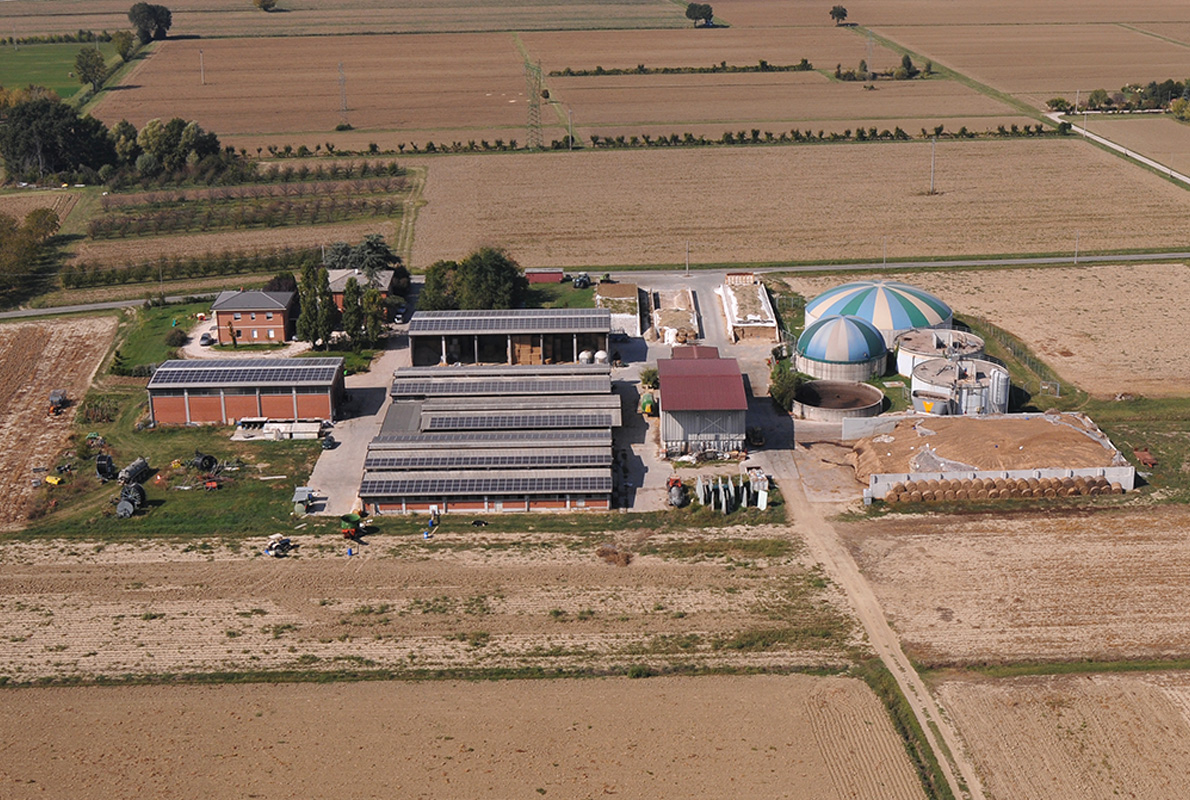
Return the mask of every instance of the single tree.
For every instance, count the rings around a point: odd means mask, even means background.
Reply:
[[[384,303],[380,291],[373,287],[369,287],[363,292],[362,303],[364,322],[364,338],[367,343],[374,346],[379,343],[383,335],[386,318]]]
[[[271,292],[298,292],[298,284],[296,279],[292,272],[282,272],[275,275],[262,287],[262,291]]]
[[[131,32],[124,30],[118,30],[111,35],[111,41],[117,53],[125,64],[129,61],[135,51],[135,45],[136,39]]]
[[[303,266],[301,278],[299,285],[299,313],[296,325],[296,335],[299,340],[313,343],[317,340],[318,312],[318,291],[316,266],[312,263],[308,263]]]
[[[329,277],[326,267],[321,267],[318,272],[316,281],[317,291],[317,320],[316,327],[317,339],[321,340],[324,349],[329,346],[332,334],[338,326],[339,318],[339,312],[329,285]]]
[[[270,13],[277,5],[277,0],[253,0],[254,4],[257,8]]]
[[[1091,109],[1100,109],[1111,104],[1111,98],[1105,89],[1100,88],[1092,91],[1088,97],[1086,102],[1086,106]]]
[[[348,279],[345,285],[343,295],[342,328],[351,338],[353,343],[357,343],[364,334],[364,311],[362,305],[362,296],[361,287],[354,277]]]
[[[146,44],[155,39],[165,39],[169,29],[172,25],[172,15],[168,7],[142,2],[138,2],[132,6],[128,14],[129,20],[136,29],[138,38],[142,44]]]
[[[692,20],[696,28],[699,21],[703,21],[704,26],[709,27],[713,26],[713,10],[711,5],[700,3],[688,3],[685,14],[686,18]]]
[[[908,77],[915,77],[918,71],[909,54],[907,53],[903,55],[900,68],[904,70]]]
[[[106,74],[106,65],[102,54],[96,49],[92,47],[83,48],[77,55],[75,62],[75,70],[80,83],[91,84],[93,92],[98,92]]]
[[[834,5],[830,11],[830,16],[837,26],[847,19],[848,13],[846,8],[841,5]]]

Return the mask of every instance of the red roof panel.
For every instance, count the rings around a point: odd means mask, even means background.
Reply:
[[[736,359],[663,359],[658,361],[658,370],[662,410],[669,411],[694,411],[747,410],[747,400],[739,367]]]

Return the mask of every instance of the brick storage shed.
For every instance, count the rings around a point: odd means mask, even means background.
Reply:
[[[658,360],[658,370],[662,445],[670,456],[707,451],[726,452],[743,449],[746,430],[747,399],[738,362],[734,359],[719,358],[716,348],[700,347],[694,353],[683,352],[695,348],[675,348],[673,358]]]
[[[265,418],[279,420],[316,420],[333,421],[344,394],[343,358],[253,358],[217,360],[170,360],[159,366],[148,384],[150,419],[157,424],[230,424],[242,418]]]
[[[611,314],[607,309],[589,308],[561,308],[553,309],[418,311],[410,318],[409,333],[413,365],[417,367],[459,363],[469,364],[541,365],[578,362],[583,352],[607,351],[611,325]]]

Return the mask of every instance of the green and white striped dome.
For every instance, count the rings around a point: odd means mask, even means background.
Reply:
[[[837,315],[855,316],[866,320],[882,333],[887,347],[891,347],[897,334],[913,328],[950,328],[953,321],[953,313],[945,303],[928,292],[904,283],[880,280],[867,280],[843,284],[817,296],[805,306],[805,322],[807,328],[822,318]]]

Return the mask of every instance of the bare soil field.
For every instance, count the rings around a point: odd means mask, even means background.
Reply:
[[[1062,376],[1097,397],[1111,397],[1118,393],[1164,396],[1183,395],[1190,378],[1190,356],[1180,344],[1184,322],[1177,309],[1190,302],[1190,267],[1178,263],[1113,265],[1010,270],[940,271],[905,273],[886,272],[878,276],[902,280],[937,294],[959,315],[974,313],[1015,334]],[[835,277],[804,278],[796,276],[788,279],[789,285],[808,299],[844,281]]]
[[[1081,660],[1120,660],[1190,656],[1190,620],[1184,612],[1190,597],[1190,545],[1185,538],[1190,512],[1183,507],[1166,506],[1143,509],[966,516],[896,515],[873,521],[836,526],[872,586],[908,654],[925,665]]]
[[[201,687],[144,686],[9,691],[0,710],[0,728],[23,733],[6,740],[0,774],[6,797],[179,797],[436,798],[594,796],[714,798],[729,797],[916,800],[925,797],[879,700],[857,679],[779,676],[530,681],[471,684],[456,682],[264,685]]]
[[[1145,83],[1183,74],[1186,61],[1185,47],[1118,25],[1058,25],[1030,26],[989,24],[906,27],[881,27],[878,32],[920,54],[999,90],[1024,96],[1040,108],[1052,96],[1066,96],[1073,103],[1076,90],[1088,91],[1102,87],[1113,93],[1128,83]],[[1184,7],[1179,17],[1186,19]]]
[[[509,34],[323,37],[261,40],[240,39],[168,41],[124,78],[121,89],[107,93],[92,113],[111,125],[125,117],[139,127],[150,118],[182,116],[222,135],[315,132],[325,141],[335,142],[334,129],[342,120],[338,63],[343,63],[348,108],[347,119],[355,128],[402,129],[471,128],[475,137],[495,127],[526,124],[523,58]],[[204,51],[206,85],[199,85],[199,48]]]
[[[944,680],[936,689],[970,746],[990,795],[1028,800],[1107,799],[1125,796],[1145,800],[1161,800],[1181,796],[1190,762],[1190,676],[1184,673],[1152,673],[985,679],[965,677]]]
[[[102,358],[110,347],[118,324],[114,317],[64,319],[38,323],[19,323],[0,325],[0,429],[6,446],[0,450],[0,474],[6,501],[0,513],[0,530],[13,530],[24,521],[33,481],[46,477],[46,471],[34,472],[34,468],[55,468],[57,458],[73,428],[74,408],[56,416],[48,415],[50,391],[64,388],[74,404],[82,399]]]
[[[39,208],[49,208],[57,212],[60,221],[64,221],[78,200],[78,194],[59,190],[49,191],[24,191],[0,194],[0,214],[11,216],[20,224],[28,213]]]
[[[429,162],[424,207],[419,215],[413,251],[415,266],[462,257],[483,242],[504,245],[523,266],[601,266],[681,263],[688,240],[693,263],[734,263],[878,257],[886,235],[888,257],[1072,251],[1075,225],[1081,230],[1083,251],[1165,245],[1190,237],[1190,199],[1184,191],[1078,140],[943,141],[937,147],[936,184],[941,193],[929,197],[930,149],[929,142],[597,152],[494,156],[458,156]],[[862,209],[843,222],[823,209]]]
[[[385,218],[367,221],[291,227],[119,239],[81,241],[74,252],[76,260],[117,266],[153,261],[160,257],[189,256],[201,253],[228,251],[246,251],[308,247],[340,241],[358,242],[365,234],[378,233],[384,235],[388,241],[398,241],[394,236],[395,221]]]
[[[1017,112],[956,82],[939,80],[878,83],[876,91],[865,91],[860,83],[836,82],[816,72],[778,73],[650,75],[550,78],[552,97],[573,110],[578,132],[602,133],[602,127],[648,123],[650,130],[666,126],[669,132],[685,133],[690,123],[721,123],[719,134],[734,127],[763,127],[778,135],[795,127],[802,129],[826,127],[834,131],[839,121],[852,121],[848,128],[875,126],[891,130],[900,124],[912,136],[939,123],[956,132],[964,124],[977,131],[993,130],[1008,119],[1019,120]],[[981,124],[955,123],[954,118],[984,118]]]
[[[607,4],[582,0],[552,0],[515,4],[491,0],[462,3],[436,3],[425,0],[340,0],[285,0],[274,13],[264,13],[236,0],[178,0],[170,5],[173,16],[172,35],[212,37],[272,37],[338,34],[461,32],[547,29],[670,28],[689,26],[681,8],[663,0],[616,0]],[[0,4],[0,29],[22,36],[75,32],[80,29],[100,31],[128,29],[128,4],[119,0],[78,0],[51,12],[38,0],[13,0]]]
[[[1087,114],[1086,127],[1091,131],[1183,174],[1190,173],[1190,126],[1165,115],[1095,115]],[[1070,118],[1081,126],[1084,118]]]
[[[537,668],[600,672],[636,664],[769,667],[846,666],[859,643],[840,593],[799,555],[801,544],[782,527],[723,532],[726,543],[625,531],[605,535],[637,555],[627,567],[612,566],[596,555],[600,536],[577,538],[555,534],[478,534],[468,525],[464,532],[440,531],[433,541],[377,534],[351,559],[342,540],[295,533],[299,556],[279,561],[261,554],[262,541],[234,550],[209,543],[137,545],[64,542],[8,543],[0,552],[0,634],[7,645],[0,652],[0,675],[22,682],[50,676],[90,678],[118,675],[230,671],[383,669],[411,675],[423,670],[483,671]]]

